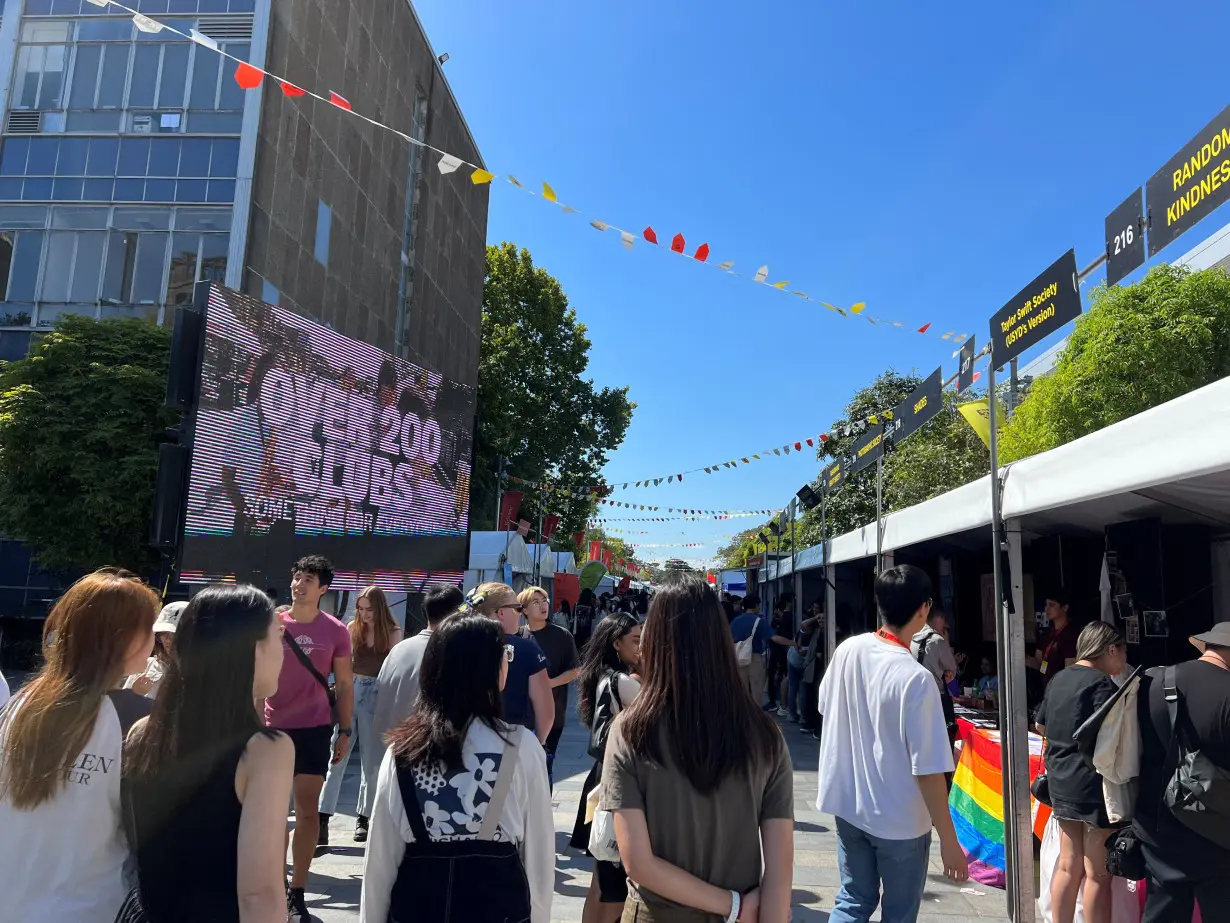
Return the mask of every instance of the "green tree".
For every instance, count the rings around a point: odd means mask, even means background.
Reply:
[[[1134,285],[1094,290],[1089,311],[1078,320],[1054,371],[1036,380],[1000,437],[1000,462],[1012,461],[1056,447],[1230,375],[1230,276],[1220,270],[1193,272],[1180,266],[1158,265]]]
[[[621,444],[636,405],[628,400],[628,388],[597,388],[592,380],[584,378],[591,342],[557,280],[533,262],[529,252],[508,242],[488,247],[483,299],[481,351],[478,378],[478,420],[472,500],[474,528],[492,528],[495,523],[495,473],[499,456],[507,459],[506,473],[534,482],[548,481],[567,487],[602,484],[601,471],[610,453]],[[579,494],[569,498],[557,490],[544,498],[547,512],[561,515],[558,548],[566,548],[573,533],[581,530],[595,508],[589,497]],[[540,499],[527,489],[521,516],[534,522]]]
[[[990,456],[985,445],[956,409],[956,405],[971,399],[969,395],[958,396],[952,389],[943,391],[943,406],[939,414],[924,427],[894,449],[885,461],[885,500],[887,509],[898,510],[917,504],[989,474]]]
[[[27,542],[40,565],[55,571],[84,571],[111,564],[147,574],[157,563],[157,556],[148,546],[159,444],[175,415],[165,406],[166,378],[170,352],[170,329],[134,319],[95,320],[67,315],[34,344],[27,358],[5,364],[0,371],[0,532]]]

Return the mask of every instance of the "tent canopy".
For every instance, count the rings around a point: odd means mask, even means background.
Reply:
[[[533,561],[527,550],[524,540],[518,535],[501,531],[473,532],[470,537],[470,549],[469,570],[478,571],[499,571],[501,567],[500,558],[504,555],[507,542],[508,563],[512,563],[513,573],[530,573],[533,569]]]

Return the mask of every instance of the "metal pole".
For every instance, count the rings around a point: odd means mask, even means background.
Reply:
[[[1007,401],[1007,417],[1011,419],[1015,411],[1018,386],[1018,358],[1014,357],[1010,362],[1010,386]]]
[[[540,492],[538,496],[538,521],[535,545],[534,576],[534,585],[541,586],[541,557],[542,533],[544,514],[544,500],[545,494]]]
[[[882,498],[883,476],[883,455],[877,461],[876,496],[876,520],[877,532],[876,539],[877,543],[875,565],[875,572],[878,577],[883,570],[882,553]]]
[[[1033,923],[1035,916],[1033,877],[1032,831],[1029,798],[1027,705],[1025,694],[1023,621],[1010,615],[1004,600],[1002,562],[1003,541],[997,434],[998,412],[995,359],[992,354],[988,375],[992,504],[992,564],[998,667],[1001,678],[999,712],[1006,869],[1006,901],[1009,920],[1013,923]]]

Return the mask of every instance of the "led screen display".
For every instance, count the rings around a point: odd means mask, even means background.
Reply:
[[[266,587],[286,587],[293,561],[306,554],[324,554],[336,568],[335,589],[356,589],[373,582],[389,590],[414,591],[429,581],[458,580],[465,565],[474,405],[474,390],[285,310],[220,286],[208,286],[197,405],[194,417],[180,577],[188,582],[224,579],[249,580]]]

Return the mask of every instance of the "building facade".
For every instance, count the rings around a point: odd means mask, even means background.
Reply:
[[[126,0],[125,4],[172,28],[138,30],[131,14],[103,0],[0,0],[0,360],[23,357],[33,337],[63,314],[141,318],[169,324],[176,306],[190,303],[196,281],[216,281],[253,294],[467,384],[477,384],[488,186],[472,184],[466,170],[442,176],[434,158],[400,136],[308,96],[288,98],[274,80],[245,92],[234,79],[236,65],[210,46],[322,95],[341,94],[360,113],[479,166],[482,159],[410,0]],[[0,589],[0,616],[55,594],[42,575],[19,582],[14,574],[36,574],[17,543],[2,542],[0,571],[11,577]]]

